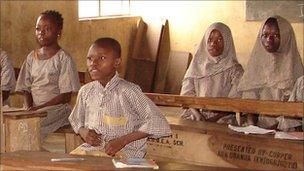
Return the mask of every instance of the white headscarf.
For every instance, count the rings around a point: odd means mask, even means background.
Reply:
[[[220,22],[216,22],[209,26],[204,35],[204,36],[194,57],[190,64],[190,65],[185,75],[184,79],[191,78],[200,78],[212,76],[222,72],[234,66],[239,64],[236,57],[235,47],[233,41],[232,35],[229,27],[226,25]],[[224,44],[224,48],[223,52],[220,56],[214,57],[212,57],[209,53],[207,49],[207,42],[210,34],[214,29],[218,30],[222,35],[223,36]]]
[[[303,67],[299,53],[297,47],[293,29],[289,22],[285,19],[279,16],[274,16],[271,18],[276,18],[277,20],[280,33],[280,46],[277,52],[273,53],[267,52],[263,46],[261,40],[262,31],[265,24],[266,20],[265,21],[260,29],[257,39],[249,60],[247,64],[247,69],[244,74],[240,82],[238,89],[239,91],[243,91],[261,88],[264,87],[271,87],[281,89],[292,88],[294,83],[297,78],[303,75]]]

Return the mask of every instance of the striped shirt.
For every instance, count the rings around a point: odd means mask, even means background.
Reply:
[[[95,130],[98,134],[102,134],[106,142],[111,140],[133,132],[138,131],[150,134],[152,138],[158,138],[164,136],[169,136],[171,133],[168,123],[156,105],[148,98],[144,95],[138,86],[123,79],[119,78],[117,73],[105,87],[104,87],[97,81],[90,82],[82,87],[79,92],[75,106],[69,118],[69,120],[75,132],[78,133],[80,127],[83,127]],[[146,144],[147,138],[142,138],[144,139],[137,140],[126,145],[121,151],[128,157],[144,157],[146,150]]]

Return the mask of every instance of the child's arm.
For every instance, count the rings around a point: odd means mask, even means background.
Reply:
[[[136,131],[129,134],[123,136],[116,139],[112,140],[106,144],[105,149],[105,153],[111,156],[113,156],[125,146],[130,143],[137,140],[151,136],[148,134],[143,132],[137,131]]]
[[[23,91],[22,94],[23,92],[24,102],[24,107],[28,109],[32,107],[33,105],[33,99],[31,93],[27,91]]]
[[[93,146],[99,146],[101,143],[101,134],[97,134],[94,130],[85,128],[83,127],[82,126],[79,130],[79,134],[83,139],[85,142]]]
[[[29,110],[37,110],[45,107],[50,106],[61,104],[69,103],[71,99],[71,96],[72,92],[68,92],[66,93],[62,93],[55,97],[49,101],[41,105],[29,108],[31,109]]]
[[[3,101],[7,100],[10,94],[10,91],[2,91],[2,97]]]

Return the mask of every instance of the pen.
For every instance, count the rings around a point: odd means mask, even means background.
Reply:
[[[51,161],[54,162],[67,161],[82,161],[85,159],[83,158],[52,158]]]

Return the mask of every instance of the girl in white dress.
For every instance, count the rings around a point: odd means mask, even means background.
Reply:
[[[47,107],[48,111],[48,116],[41,121],[41,133],[43,137],[63,126],[69,124],[68,117],[71,111],[68,104],[70,101],[72,92],[76,92],[79,90],[80,86],[77,70],[71,56],[59,46],[58,39],[61,35],[63,24],[63,19],[58,11],[45,11],[38,17],[36,25],[36,39],[40,46],[40,49],[33,50],[27,57],[21,68],[16,87],[16,91],[22,92],[24,96],[24,106],[30,110],[36,110]]]

